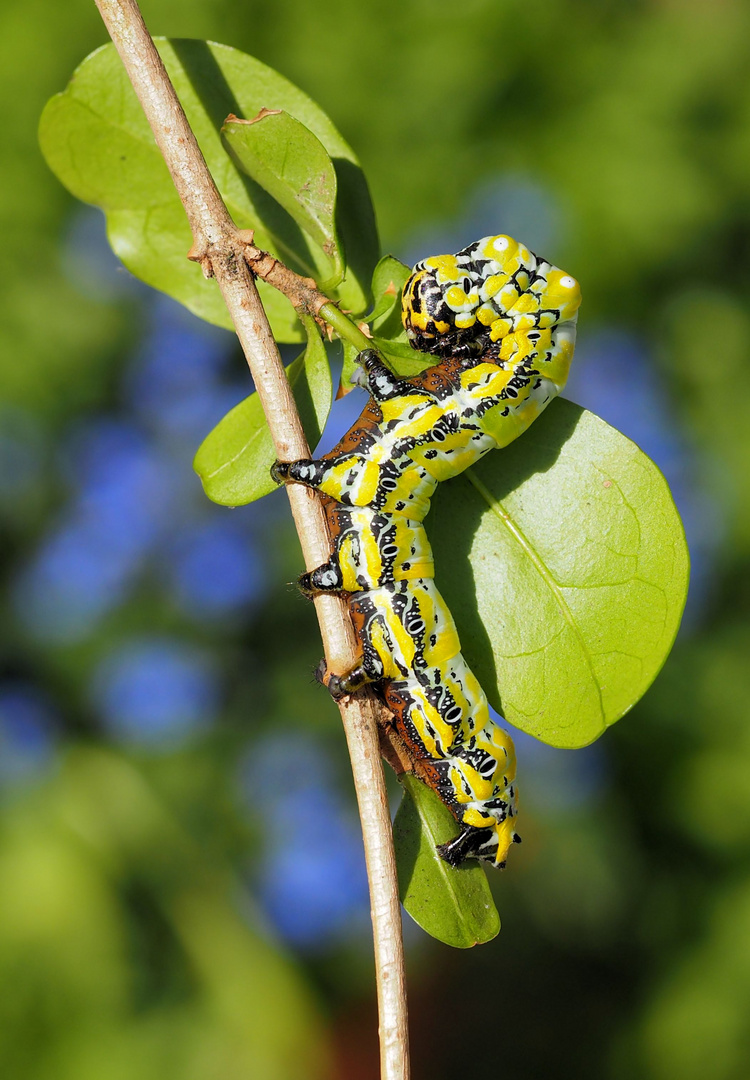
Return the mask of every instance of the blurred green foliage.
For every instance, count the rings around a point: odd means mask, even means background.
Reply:
[[[0,1051],[6,1075],[95,1080],[105,1074],[114,1078],[179,1076],[200,1078],[261,1076],[279,1080],[292,1076],[324,1076],[320,1020],[309,992],[295,968],[226,904],[231,888],[230,871],[214,853],[202,852],[132,764],[101,750],[77,748],[67,753],[59,774],[45,789],[17,804],[5,825],[0,862],[0,977],[3,984]],[[34,1026],[43,1038],[33,1038]]]
[[[524,844],[499,882],[504,929],[495,941],[467,954],[416,941],[410,959],[415,1077],[453,1078],[467,1069],[526,1077],[744,1080],[750,1067],[746,1015],[750,993],[748,922],[750,807],[750,689],[747,676],[750,538],[747,305],[750,204],[750,10],[742,1],[652,0],[625,5],[599,0],[469,0],[463,5],[387,0],[376,6],[282,0],[272,12],[256,2],[144,0],[144,14],[153,33],[214,38],[246,50],[286,74],[328,111],[365,166],[385,247],[405,259],[415,236],[471,215],[481,185],[522,175],[544,188],[562,219],[553,257],[584,282],[580,346],[597,323],[631,329],[647,343],[713,499],[705,524],[720,545],[704,609],[629,722],[605,736],[605,780],[580,804],[553,805],[534,795],[534,754],[522,760]],[[230,795],[233,761],[261,730],[314,731],[339,755],[335,715],[308,678],[318,653],[311,614],[280,585],[246,629],[186,624],[148,580],[91,638],[76,644],[44,644],[25,636],[10,603],[2,608],[5,671],[36,681],[59,704],[62,753],[53,769],[30,786],[7,786],[0,807],[0,1069],[14,1080],[60,1077],[377,1076],[368,946],[338,945],[295,963],[239,898],[234,876],[260,843]],[[76,416],[117,404],[122,360],[139,335],[135,302],[81,287],[65,243],[76,208],[42,163],[35,132],[42,106],[105,35],[92,4],[8,0],[0,17],[0,91],[4,103],[0,328],[2,399],[36,427],[46,476],[2,503],[4,572],[10,581],[68,493],[52,447]],[[198,747],[152,758],[106,745],[86,691],[96,659],[126,634],[140,627],[174,629],[219,649],[228,687],[220,728]],[[270,523],[271,579],[291,581],[298,560],[285,533]]]

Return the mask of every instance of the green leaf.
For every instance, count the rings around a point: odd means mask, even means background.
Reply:
[[[358,365],[357,359],[360,353],[359,349],[351,343],[342,339],[343,353],[343,362],[340,380],[341,393],[345,395],[349,393],[354,387],[352,381],[352,377]]]
[[[99,206],[106,212],[109,238],[115,252],[136,276],[174,297],[198,315],[221,326],[231,325],[216,283],[204,279],[199,267],[185,259],[192,242],[186,218],[158,149],[114,47],[108,44],[89,56],[76,71],[67,89],[49,100],[40,122],[40,144],[50,167],[75,196]],[[227,114],[254,117],[263,108],[284,110],[312,132],[333,160],[337,177],[337,232],[349,256],[347,272],[335,296],[347,309],[359,314],[368,306],[370,274],[377,259],[377,234],[367,185],[356,158],[323,111],[291,83],[259,61],[235,49],[213,43],[180,39],[159,39],[157,45],[216,182],[238,227],[254,229],[257,246],[270,250],[297,271],[323,280],[330,275],[330,260],[274,198],[235,165],[222,143],[220,132]],[[300,341],[305,338],[295,312],[286,298],[261,283],[260,287],[277,341]]]
[[[572,749],[590,743],[634,705],[654,679],[672,647],[686,599],[689,563],[683,528],[666,482],[656,466],[637,446],[598,417],[565,400],[558,400],[513,444],[486,457],[470,471],[439,488],[428,523],[438,570],[438,583],[456,619],[466,657],[493,705],[514,725],[552,745]]]
[[[468,860],[458,868],[453,868],[436,854],[436,845],[447,842],[458,834],[457,821],[435,793],[414,777],[407,774],[401,777],[404,793],[393,827],[401,899],[407,912],[428,934],[453,947],[466,948],[491,940],[500,930],[500,921],[483,868],[478,862]]]
[[[371,288],[374,304],[373,310],[365,317],[367,322],[372,324],[382,338],[406,338],[401,319],[401,299],[403,288],[411,273],[410,268],[391,255],[386,255],[380,259],[373,273]]]
[[[284,110],[262,111],[254,120],[242,120],[230,115],[222,128],[225,143],[239,167],[274,198],[320,247],[331,262],[331,277],[319,283],[324,290],[340,283],[344,273],[344,261],[336,233],[335,214],[337,187],[333,162],[319,139],[301,123]]]
[[[371,285],[373,296],[377,304],[379,298],[386,294],[392,296],[400,303],[401,295],[404,285],[413,272],[411,268],[392,255],[384,255],[374,268]]]
[[[272,440],[257,392],[253,393],[229,412],[209,434],[198,449],[193,463],[207,495],[212,501],[229,506],[245,505],[273,491],[276,487],[269,470],[276,457]],[[286,369],[309,444],[314,447],[319,440],[331,405],[331,376],[325,348],[313,320],[303,317],[309,335],[307,349]]]
[[[408,345],[401,319],[401,295],[404,283],[411,274],[411,269],[389,254],[380,260],[374,270],[371,289],[374,300],[374,308],[364,319],[378,331],[378,336],[373,339],[373,346],[379,349],[395,372],[402,375],[416,374],[432,362],[432,358],[415,351]],[[343,393],[348,393],[352,388],[352,376],[357,366],[358,349],[344,340],[344,359],[340,382]]]
[[[390,340],[375,336],[373,340],[373,346],[383,354],[390,367],[398,374],[405,377],[412,376],[437,363],[436,358],[429,354],[417,351],[410,346],[406,341]]]

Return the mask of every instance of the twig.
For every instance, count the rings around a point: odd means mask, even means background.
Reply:
[[[244,256],[255,276],[259,277],[287,296],[297,310],[317,317],[321,308],[330,302],[329,298],[318,290],[314,280],[297,274],[268,252],[258,248],[253,244],[253,230],[240,230],[236,235],[245,243]]]
[[[135,0],[95,0],[143,108],[187,214],[195,242],[190,256],[200,261],[205,272],[216,278],[237,332],[265,412],[278,458],[289,461],[310,455],[285,372],[246,259],[247,235],[237,231],[216,187]],[[380,1022],[381,1072],[382,1080],[409,1080],[406,998],[400,909],[390,819],[378,743],[375,701],[370,695],[360,695],[339,703],[351,760],[361,819],[370,890]],[[325,562],[331,552],[323,508],[315,495],[297,484],[286,488],[308,570]],[[317,597],[316,607],[328,664],[332,672],[341,673],[352,667],[357,654],[346,603],[337,597]]]
[[[298,275],[274,256],[254,246],[252,229],[236,233],[245,242],[244,256],[254,274],[284,294],[298,311],[326,323],[342,337],[361,350],[369,348],[371,344],[368,336],[356,325],[324,294],[318,290],[314,280]],[[189,252],[188,257],[195,261],[201,261],[201,254]]]

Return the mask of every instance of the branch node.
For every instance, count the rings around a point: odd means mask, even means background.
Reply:
[[[204,278],[211,279],[214,275],[211,257],[204,243],[194,243],[187,254],[187,259],[191,261],[199,263],[203,274]]]

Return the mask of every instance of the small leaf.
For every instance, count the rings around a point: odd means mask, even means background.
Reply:
[[[438,489],[428,524],[435,552],[439,586],[459,625],[464,654],[492,703],[512,724],[552,745],[569,749],[587,745],[631,708],[654,680],[673,644],[686,599],[689,565],[683,528],[668,487],[657,467],[635,444],[599,418],[566,400],[557,400],[514,444],[489,454],[474,468]]]
[[[264,110],[254,120],[242,120],[230,114],[221,130],[225,143],[238,166],[275,199],[321,248],[331,262],[331,277],[319,283],[323,289],[331,288],[341,281],[344,271],[344,262],[336,233],[335,214],[337,188],[335,168],[323,144],[305,125],[283,110]]]
[[[340,380],[340,395],[347,395],[354,387],[352,377],[358,365],[358,357],[360,353],[359,349],[348,341],[342,340],[343,350],[343,362]]]
[[[373,346],[379,349],[394,371],[403,375],[416,374],[433,361],[430,357],[415,351],[408,345],[401,320],[401,295],[404,283],[411,274],[410,268],[389,254],[379,261],[373,273],[372,284],[372,293],[375,303],[373,309],[364,319],[379,331],[379,336],[373,340]],[[341,392],[346,395],[352,388],[352,376],[357,366],[358,349],[344,340],[344,359],[340,381]]]
[[[437,363],[437,359],[429,354],[417,351],[410,346],[406,341],[390,340],[375,336],[373,340],[373,346],[383,354],[390,367],[398,374],[405,377],[410,377]]]
[[[397,297],[399,304],[404,285],[412,273],[411,268],[392,255],[385,255],[378,262],[373,272],[371,287],[374,300],[377,303],[379,297],[387,294]]]
[[[221,326],[231,325],[216,283],[204,279],[199,267],[186,259],[192,240],[185,213],[114,46],[108,44],[83,60],[65,91],[49,100],[40,121],[39,142],[50,167],[75,196],[100,206],[107,214],[108,236],[115,252],[136,276],[174,297],[198,315]],[[346,274],[334,297],[355,314],[367,309],[371,274],[379,253],[374,215],[366,183],[356,158],[324,112],[307,96],[272,69],[240,51],[214,43],[180,39],[157,39],[156,43],[213,176],[238,228],[253,229],[257,245],[276,254],[295,270],[322,280],[331,275],[330,260],[279,203],[234,164],[221,140],[220,129],[228,113],[253,117],[264,107],[283,110],[316,136],[333,162],[337,176],[336,232],[350,255]],[[305,340],[297,316],[286,298],[260,283],[276,340],[289,342]]]
[[[391,255],[387,255],[381,258],[374,270],[371,287],[375,308],[365,317],[367,322],[372,324],[382,338],[401,338],[405,341],[405,334],[401,319],[401,301],[404,284],[411,274],[410,268]]]
[[[453,868],[436,854],[435,845],[449,841],[458,834],[458,825],[454,817],[434,792],[414,777],[407,774],[400,778],[405,791],[394,822],[394,837],[401,898],[407,912],[430,935],[456,948],[468,948],[495,938],[500,928],[500,921],[483,868],[477,861],[467,860],[458,868]]]
[[[276,456],[271,437],[257,392],[253,393],[230,411],[208,435],[197,451],[193,464],[210,499],[222,505],[233,506],[248,504],[277,488],[269,472]],[[331,405],[331,376],[325,348],[313,320],[305,316],[304,320],[309,336],[307,348],[286,370],[309,443],[314,447],[319,440]]]

